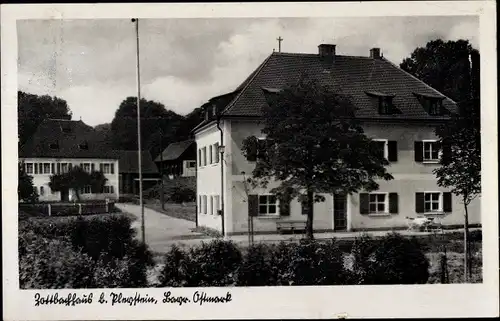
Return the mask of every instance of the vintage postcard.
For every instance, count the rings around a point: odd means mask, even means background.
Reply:
[[[3,303],[5,320],[138,319],[254,319],[438,317],[476,317],[499,316],[498,189],[497,185],[496,4],[492,1],[403,2],[273,3],[3,5],[1,11],[2,123]]]

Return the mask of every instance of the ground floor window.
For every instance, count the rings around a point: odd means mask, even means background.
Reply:
[[[27,174],[33,174],[33,163],[26,163],[25,166],[25,170]]]
[[[386,213],[388,212],[387,203],[387,197],[386,193],[370,193],[369,196],[369,213],[372,214],[379,214]]]
[[[81,189],[80,193],[83,194],[90,194],[91,192],[91,186],[88,185]]]
[[[441,194],[440,192],[427,192],[425,193],[424,194],[424,208],[425,212],[438,212],[442,211],[442,207]]]
[[[43,196],[45,194],[44,187],[42,186],[40,186],[40,196]]]
[[[201,213],[206,214],[207,214],[207,196],[205,195],[202,196],[203,200],[203,208],[202,206],[203,212]]]
[[[277,208],[278,204],[277,203],[277,199],[275,195],[259,195],[259,200],[258,205],[259,211],[259,215],[277,215]]]
[[[114,186],[110,185],[107,185],[103,187],[103,193],[108,194],[113,194],[114,192]]]
[[[218,210],[219,212],[220,206],[220,197],[221,196],[218,195],[214,196],[214,215],[218,215],[219,214]]]

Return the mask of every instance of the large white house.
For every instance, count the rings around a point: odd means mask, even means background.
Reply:
[[[406,72],[381,56],[379,48],[373,48],[366,57],[336,55],[336,45],[322,43],[317,54],[303,54],[274,52],[233,92],[213,98],[203,106],[205,113],[205,120],[193,130],[197,148],[197,176],[198,224],[221,231],[225,235],[247,233],[251,221],[255,232],[268,233],[276,232],[278,226],[288,222],[306,222],[307,209],[296,198],[287,206],[281,206],[275,196],[268,191],[278,184],[272,183],[266,188],[251,189],[245,182],[255,167],[255,158],[246,158],[242,152],[242,141],[250,135],[265,139],[261,131],[261,107],[267,105],[269,96],[294,83],[304,72],[336,91],[349,95],[356,108],[356,116],[360,121],[367,136],[380,142],[380,148],[390,163],[388,171],[394,176],[393,180],[379,182],[380,188],[374,192],[361,191],[351,195],[324,195],[327,201],[314,204],[314,231],[338,231],[406,228],[410,218],[423,217],[433,218],[448,226],[463,225],[464,210],[459,198],[438,185],[433,171],[438,165],[440,154],[434,129],[439,124],[448,121],[451,113],[457,110],[455,102]],[[469,220],[471,224],[481,224],[479,197],[469,205]]]
[[[33,176],[33,183],[39,196],[39,201],[72,201],[76,196],[75,191],[70,190],[57,192],[50,189],[49,184],[52,175],[66,172],[75,166],[79,166],[89,173],[96,170],[102,171],[107,179],[103,191],[94,191],[88,186],[79,191],[80,199],[118,199],[119,195],[119,157],[105,137],[91,127],[80,121],[53,119],[47,119],[40,124],[35,133],[19,151],[19,160],[24,163],[26,174]]]

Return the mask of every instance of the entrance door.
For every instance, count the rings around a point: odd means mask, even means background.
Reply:
[[[347,230],[347,196],[344,194],[334,194],[333,201],[334,228],[335,231],[343,231]]]

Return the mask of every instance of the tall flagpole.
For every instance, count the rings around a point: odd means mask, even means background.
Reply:
[[[138,140],[138,158],[139,180],[139,196],[141,212],[141,222],[142,242],[145,246],[146,243],[145,238],[145,221],[144,210],[143,197],[142,174],[142,159],[141,136],[140,113],[140,101],[141,97],[140,92],[140,70],[139,47],[139,20],[140,19],[136,18],[131,21],[135,22],[136,36],[136,62],[137,84],[137,118]]]

